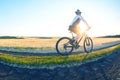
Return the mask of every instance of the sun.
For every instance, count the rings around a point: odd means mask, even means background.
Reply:
[[[80,33],[86,32],[84,31],[87,29],[87,25],[85,24],[83,24],[85,23],[81,21],[80,25],[79,23],[80,29]]]

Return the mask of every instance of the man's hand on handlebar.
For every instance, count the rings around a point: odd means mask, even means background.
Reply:
[[[85,30],[87,31],[91,29],[91,27],[89,25],[88,28]]]

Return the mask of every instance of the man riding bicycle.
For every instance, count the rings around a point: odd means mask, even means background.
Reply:
[[[77,35],[75,38],[72,34],[72,38],[67,37],[63,37],[58,40],[56,44],[56,50],[59,54],[63,55],[67,55],[71,53],[73,53],[71,52],[75,49],[77,49],[81,46],[79,44],[82,39],[84,38],[83,45],[84,50],[87,54],[88,53],[92,52],[93,48],[93,43],[92,39],[88,36],[87,37],[86,31],[90,29],[90,27],[83,17],[82,18],[80,10],[78,10],[74,13],[76,13],[76,15],[69,27],[69,30]],[[83,33],[80,31],[81,30],[79,26],[79,24],[81,21],[82,20],[87,26],[86,28],[85,26],[85,31]],[[82,34],[81,36],[81,32]]]
[[[76,15],[73,20],[69,27],[69,30],[77,35],[74,39],[75,41],[79,41],[77,40],[79,39],[81,35],[80,30],[80,26],[79,25],[81,21],[81,20],[87,25],[87,29],[85,30],[89,30],[91,28],[88,24],[86,20],[81,16],[81,12],[78,8],[76,12],[75,10]]]
[[[92,39],[88,36],[87,37],[86,30],[87,32],[90,28],[90,27],[83,17],[82,18],[80,10],[78,10],[74,13],[76,13],[76,15],[69,27],[69,30],[77,35],[75,38],[72,33],[72,38],[67,37],[63,37],[58,40],[56,44],[56,50],[59,54],[63,55],[67,55],[71,53],[73,53],[71,52],[75,49],[79,49],[80,45],[79,46],[80,41],[84,38],[83,45],[84,50],[87,54],[88,53],[92,52],[93,48],[93,43]],[[84,32],[83,33],[81,32],[79,31],[81,30],[79,26],[79,24],[81,20],[87,25],[85,28]],[[82,35],[80,34],[82,33]]]

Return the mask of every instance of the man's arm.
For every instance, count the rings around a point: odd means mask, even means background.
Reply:
[[[89,26],[86,20],[81,16],[80,17],[80,18],[85,24]]]
[[[91,28],[85,19],[81,16],[80,15],[81,20],[86,24],[88,28],[86,29],[89,30]]]

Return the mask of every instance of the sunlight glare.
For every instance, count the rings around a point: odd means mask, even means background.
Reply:
[[[80,26],[79,24],[80,27],[80,31],[82,35],[83,31],[84,33],[87,28],[87,25],[86,25],[81,21]]]

